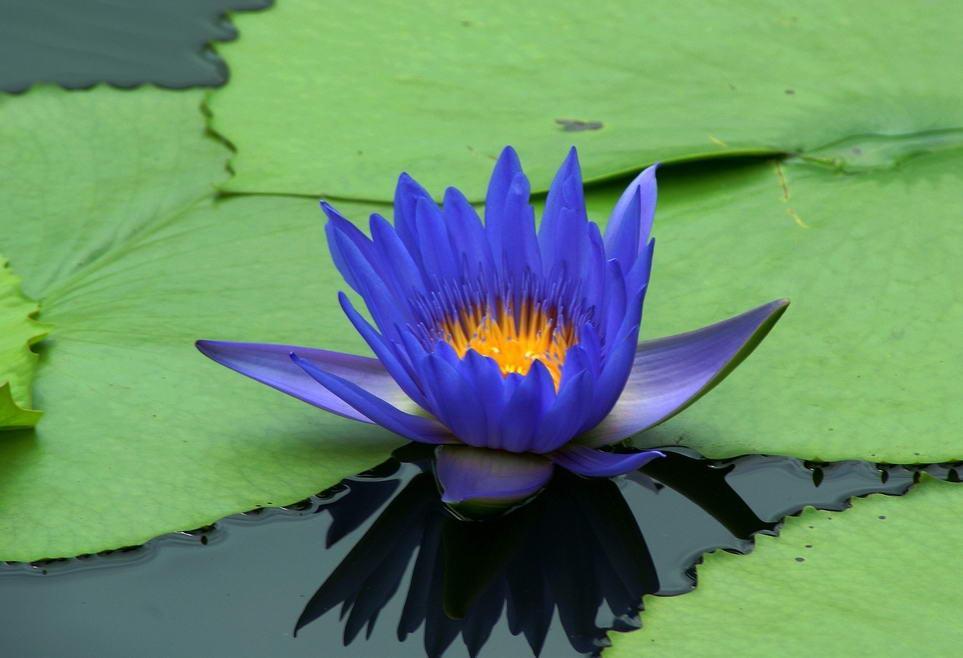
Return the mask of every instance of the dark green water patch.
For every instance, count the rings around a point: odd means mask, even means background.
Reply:
[[[89,87],[102,82],[125,89],[147,83],[172,88],[221,85],[227,81],[227,66],[211,51],[210,42],[233,40],[238,34],[226,16],[228,12],[263,9],[273,4],[271,0],[76,0],[0,0],[0,91],[21,92],[36,83],[55,83],[70,89]]]
[[[440,503],[428,452],[409,446],[379,466],[299,504],[232,516],[208,528],[160,537],[143,546],[66,560],[0,565],[0,656],[114,657],[183,655],[300,657],[569,656],[596,654],[607,645],[606,631],[638,629],[643,595],[681,595],[696,587],[695,566],[706,551],[749,552],[756,533],[777,534],[780,521],[809,505],[828,510],[844,510],[853,496],[905,493],[923,472],[958,482],[960,464],[908,467],[855,462],[812,464],[789,458],[758,455],[723,461],[708,461],[689,451],[672,448],[640,472],[614,480],[585,480],[561,472],[540,497],[505,517],[485,522],[457,521]]]

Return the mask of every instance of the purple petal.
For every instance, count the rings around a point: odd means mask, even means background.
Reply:
[[[381,363],[408,396],[422,407],[427,409],[427,402],[418,382],[413,379],[409,371],[399,357],[393,345],[388,343],[354,308],[349,299],[343,292],[339,292],[339,301],[342,308],[351,323],[373,351]]]
[[[326,371],[337,375],[362,387],[378,397],[396,406],[405,404],[408,400],[407,396],[377,359],[300,346],[200,340],[195,344],[201,352],[213,360],[233,370],[308,403],[347,418],[368,423],[372,421],[319,384],[291,361],[289,354],[296,352],[305,360]]]
[[[545,272],[550,273],[554,268],[563,264],[567,272],[578,273],[581,267],[580,260],[584,244],[588,239],[588,223],[580,167],[576,150],[573,145],[552,182],[547,195],[538,237]]]
[[[437,405],[435,415],[446,424],[459,439],[471,445],[485,446],[488,433],[484,408],[479,403],[478,394],[472,383],[464,378],[456,367],[446,361],[442,353],[436,351],[425,358],[425,371],[429,375],[433,398]]]
[[[630,375],[621,396],[609,414],[593,429],[579,439],[580,443],[595,447],[615,443],[666,420],[694,402],[721,381],[751,353],[771,329],[788,306],[788,300],[778,300],[727,320],[692,332],[645,342],[638,346]]]
[[[396,189],[394,200],[394,224],[399,236],[411,255],[418,265],[422,266],[421,254],[419,249],[416,216],[416,207],[420,199],[431,200],[431,197],[425,189],[406,173],[402,173],[399,178]]]
[[[505,206],[514,181],[517,176],[524,176],[517,153],[509,146],[502,151],[497,161],[490,179],[484,207],[485,230],[496,269],[502,266],[502,239],[505,232]]]
[[[576,474],[588,477],[612,477],[637,470],[655,458],[664,457],[663,453],[653,450],[629,453],[618,453],[606,452],[579,445],[573,445],[549,455],[555,464]]]
[[[520,172],[515,177],[508,191],[502,212],[501,225],[502,235],[500,240],[501,252],[493,251],[497,267],[514,276],[516,281],[520,281],[526,271],[536,272],[541,270],[541,259],[535,227],[534,210],[529,201],[530,193],[530,185],[526,176]]]
[[[538,425],[545,412],[554,401],[555,395],[551,374],[540,360],[535,360],[529,371],[521,380],[514,392],[505,404],[499,431],[501,449],[517,453],[530,451]]]
[[[456,256],[459,266],[465,270],[461,274],[471,280],[475,280],[484,273],[494,271],[494,263],[484,227],[475,209],[458,189],[450,187],[445,191],[443,213],[448,231],[451,247]]]
[[[547,484],[553,472],[552,462],[544,457],[526,453],[520,454],[459,445],[455,446],[441,446],[436,451],[436,473],[443,492],[442,500],[447,503],[459,503],[474,501],[508,504],[520,501],[534,494]]]
[[[316,381],[373,422],[393,432],[417,442],[435,444],[454,442],[454,438],[446,428],[434,419],[407,413],[349,381],[325,371],[294,353],[290,353],[290,359]]]
[[[539,423],[531,452],[546,453],[556,450],[572,439],[582,425],[591,408],[587,401],[593,400],[594,379],[587,370],[583,370],[563,381],[555,401]]]
[[[656,171],[659,164],[654,164],[643,171],[631,182],[615,205],[605,232],[605,244],[608,257],[618,259],[627,273],[637,257],[645,251],[653,223],[657,199]]]

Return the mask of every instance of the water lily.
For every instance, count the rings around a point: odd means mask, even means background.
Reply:
[[[458,189],[448,188],[441,206],[406,173],[400,176],[394,202],[394,225],[378,214],[371,216],[369,237],[324,201],[329,252],[346,282],[364,300],[374,324],[366,320],[343,292],[339,297],[344,312],[377,358],[288,345],[200,341],[197,348],[217,362],[315,406],[359,422],[374,423],[415,442],[437,445],[436,473],[446,503],[497,508],[529,498],[548,483],[556,467],[587,477],[610,477],[633,471],[662,454],[654,450],[628,452],[605,449],[676,414],[714,387],[756,347],[789,304],[780,299],[700,330],[637,344],[643,304],[649,281],[654,243],[650,236],[656,203],[656,166],[647,169],[631,182],[614,207],[604,234],[587,216],[578,159],[573,148],[552,183],[538,230],[529,200],[530,187],[514,149],[506,148],[497,161],[486,196],[484,222]]]

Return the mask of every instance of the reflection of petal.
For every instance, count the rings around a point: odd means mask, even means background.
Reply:
[[[638,346],[632,371],[620,398],[608,416],[579,442],[595,447],[612,444],[666,420],[694,402],[721,381],[750,354],[766,335],[788,306],[788,300],[778,300],[732,318],[692,332],[645,342]]]
[[[436,471],[443,490],[442,500],[447,503],[478,502],[482,506],[490,505],[503,506],[522,501],[542,489],[550,479],[553,471],[552,462],[541,456],[525,453],[513,453],[466,446],[440,446],[436,452],[437,458]]]
[[[681,494],[696,504],[720,523],[736,537],[747,539],[757,532],[774,529],[777,524],[764,522],[729,484],[726,477],[734,468],[732,464],[720,466],[713,462],[676,453],[668,452],[664,459],[654,461],[644,468],[644,473]]]
[[[414,478],[388,506],[306,605],[295,626],[295,633],[339,604],[347,600],[353,600],[358,594],[359,589],[387,558],[394,552],[403,552],[410,556],[422,531],[423,519],[436,495],[433,479],[425,474]],[[393,593],[392,589],[386,599],[377,603],[376,612],[382,608]],[[406,559],[399,570],[403,572]]]
[[[635,471],[651,461],[664,456],[660,451],[654,450],[626,453],[616,453],[597,450],[580,445],[572,445],[551,454],[551,459],[558,465],[574,473],[588,477],[611,477]]]
[[[400,484],[394,479],[364,483],[364,486],[353,487],[348,495],[333,503],[326,505],[324,509],[332,515],[332,521],[327,532],[325,544],[329,548],[355,530],[375,512],[383,506],[395,492]]]

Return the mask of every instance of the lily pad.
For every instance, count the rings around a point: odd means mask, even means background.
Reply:
[[[963,409],[958,403],[960,370],[963,365],[963,307],[956,287],[963,278],[963,230],[958,209],[963,186],[963,149],[918,154],[915,140],[909,143],[913,158],[889,157],[877,167],[861,167],[858,174],[797,160],[662,169],[655,256],[643,323],[643,339],[695,329],[774,298],[787,297],[793,302],[783,318],[754,354],[716,389],[676,418],[636,438],[638,445],[686,444],[716,458],[751,453],[783,454],[816,460],[865,459],[897,463],[934,462],[963,458]],[[588,194],[591,215],[604,219],[621,191],[620,185]],[[860,141],[860,152],[873,152],[874,139]]]
[[[212,95],[213,126],[240,149],[232,164],[238,175],[224,186],[230,191],[329,195],[360,199],[390,200],[396,175],[405,169],[436,193],[456,182],[473,200],[481,200],[492,162],[506,143],[522,152],[534,191],[545,190],[567,147],[574,143],[581,148],[586,179],[595,180],[636,169],[655,160],[672,161],[745,153],[809,150],[850,136],[873,133],[898,135],[963,126],[963,107],[957,94],[963,12],[946,0],[926,4],[820,1],[794,4],[774,0],[692,5],[665,0],[642,3],[504,2],[471,4],[371,2],[335,4],[320,12],[312,0],[287,0],[263,16],[237,16],[244,39],[218,48],[233,69],[233,83]]]
[[[45,0],[41,2],[2,2],[3,21],[0,25],[0,59],[5,65],[0,71],[0,90],[19,92],[38,82],[61,84],[68,88],[89,87],[102,81],[125,88],[148,83],[177,88],[201,85],[210,86],[223,84],[227,79],[226,65],[208,47],[209,42],[233,39],[238,35],[225,16],[227,12],[266,8],[273,0],[166,0],[162,4],[145,0],[113,0],[109,2],[77,2],[73,0]]]
[[[0,446],[0,560],[25,560],[86,553],[142,542],[164,532],[202,526],[232,512],[301,499],[381,460],[400,440],[390,434],[329,415],[235,375],[198,355],[192,341],[202,337],[316,344],[360,352],[361,344],[336,304],[339,279],[327,255],[319,209],[313,200],[256,197],[211,201],[214,183],[224,179],[227,149],[204,133],[200,93],[147,90],[129,93],[100,88],[86,93],[39,89],[0,105],[3,177],[0,186],[7,210],[0,219],[0,251],[13,255],[26,290],[42,300],[42,318],[58,328],[43,346],[34,394],[45,415],[34,431],[12,432]]]
[[[48,329],[33,319],[38,309],[36,304],[25,299],[20,293],[19,279],[9,268],[5,259],[0,255],[0,430],[22,429],[35,425],[41,414],[31,408],[31,386],[38,356],[29,348],[46,334]]]
[[[778,537],[759,536],[754,553],[744,557],[720,552],[708,556],[698,570],[699,588],[681,598],[646,597],[641,630],[626,634],[609,634],[614,645],[602,654],[608,658],[656,654],[660,656],[728,655],[831,656],[876,655],[881,656],[916,655],[922,650],[928,655],[957,655],[963,639],[959,618],[963,595],[957,573],[962,532],[963,494],[954,484],[929,480],[900,499],[877,496],[855,501],[853,509],[841,513],[810,510],[788,521]]]

